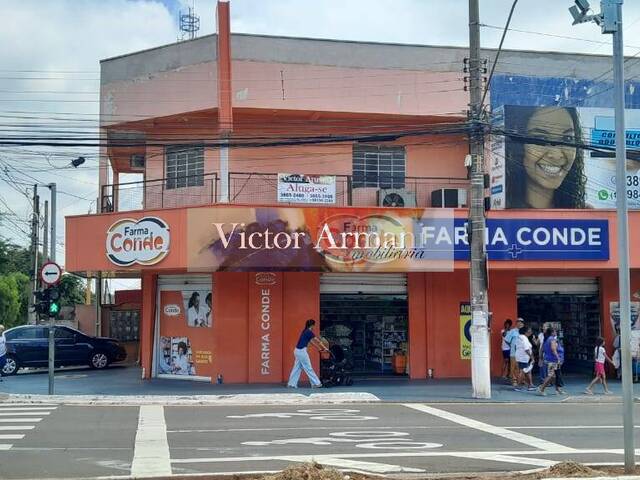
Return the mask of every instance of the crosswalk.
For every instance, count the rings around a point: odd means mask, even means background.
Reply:
[[[23,439],[28,432],[36,429],[36,425],[58,408],[58,406],[50,404],[45,405],[41,404],[4,404],[0,403],[0,451],[10,450],[14,446],[15,442]]]

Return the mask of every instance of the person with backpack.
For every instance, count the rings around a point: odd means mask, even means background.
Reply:
[[[584,393],[589,395],[593,395],[593,391],[592,389],[595,384],[599,382],[603,384],[604,392],[607,395],[613,393],[609,391],[606,380],[605,363],[607,361],[612,365],[614,365],[613,361],[608,355],[604,346],[604,340],[602,337],[598,337],[596,341],[596,345],[594,349],[595,371],[595,376],[589,385],[585,390]]]

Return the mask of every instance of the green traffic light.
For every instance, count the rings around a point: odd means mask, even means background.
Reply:
[[[49,312],[50,316],[54,316],[58,314],[60,309],[60,307],[58,303],[54,302],[52,302],[49,307]]]

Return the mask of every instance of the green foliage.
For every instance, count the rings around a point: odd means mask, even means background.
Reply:
[[[0,275],[16,272],[21,272],[29,277],[32,270],[31,257],[29,250],[20,246],[9,243],[2,239],[0,239]]]
[[[28,306],[28,288],[29,278],[25,275],[19,272],[0,275],[0,322],[7,328],[27,322],[26,321],[26,314]]]
[[[78,304],[83,304],[85,300],[85,284],[83,280],[73,275],[65,274],[62,277],[58,287],[60,294],[61,306],[72,306]]]

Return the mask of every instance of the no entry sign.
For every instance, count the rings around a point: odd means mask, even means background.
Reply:
[[[57,263],[51,262],[46,262],[42,267],[40,273],[40,278],[43,283],[47,285],[52,285],[57,283],[61,280],[62,271],[61,267]]]

